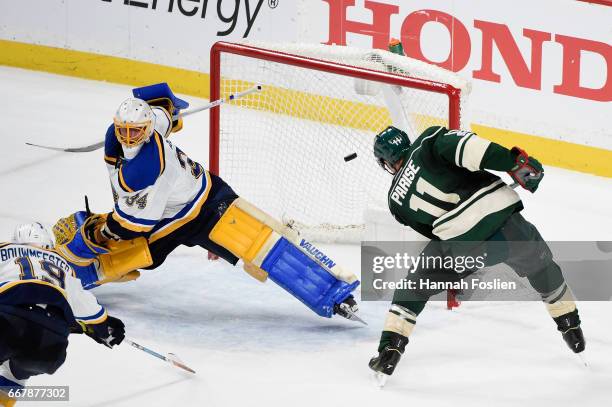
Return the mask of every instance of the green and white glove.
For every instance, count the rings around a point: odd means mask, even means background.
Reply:
[[[513,179],[525,189],[531,192],[535,192],[544,176],[544,170],[540,162],[534,158],[529,156],[526,152],[518,147],[513,147],[511,151],[515,156],[515,165],[508,173]]]

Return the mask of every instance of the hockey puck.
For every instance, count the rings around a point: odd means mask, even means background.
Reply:
[[[356,158],[357,157],[357,153],[352,153],[344,157],[344,161],[347,162],[352,160]]]

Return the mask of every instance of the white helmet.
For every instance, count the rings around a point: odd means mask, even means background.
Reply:
[[[121,103],[116,112],[114,118],[115,134],[119,142],[126,147],[135,147],[143,143],[148,141],[153,132],[155,121],[155,116],[150,106],[143,100],[136,98],[129,98]]]
[[[53,248],[55,244],[55,240],[52,234],[39,222],[34,222],[32,223],[20,224],[15,228],[12,241],[15,243],[24,244],[35,244],[47,249]]]

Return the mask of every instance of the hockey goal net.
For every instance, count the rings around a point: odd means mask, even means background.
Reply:
[[[224,178],[239,194],[282,221],[290,223],[308,238],[320,241],[357,242],[362,239],[364,227],[364,210],[368,207],[384,207],[392,177],[376,165],[372,152],[373,136],[392,122],[398,114],[387,109],[389,97],[400,101],[404,124],[412,140],[430,125],[443,125],[450,128],[461,128],[462,114],[470,84],[450,71],[403,56],[380,50],[367,50],[338,46],[291,44],[236,44],[219,42],[211,49],[211,101],[262,84],[263,90],[214,109],[210,112],[210,170]],[[358,157],[348,162],[343,158],[355,152]]]

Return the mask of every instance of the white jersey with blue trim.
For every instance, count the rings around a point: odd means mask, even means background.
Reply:
[[[112,164],[112,158],[105,157],[115,200],[115,206],[111,218],[107,223],[111,232],[122,238],[132,238],[134,234],[148,235],[151,242],[166,235],[191,219],[192,215],[197,212],[206,198],[211,185],[209,173],[199,164],[193,161],[184,153],[166,139],[171,129],[171,118],[163,108],[153,108],[155,119],[154,132],[148,141],[142,145],[133,157],[128,157],[134,153],[122,146],[124,156]]]
[[[91,324],[103,322],[107,317],[106,310],[97,301],[92,293],[83,289],[80,280],[75,277],[75,271],[68,261],[54,251],[45,249],[32,245],[9,243],[0,243],[0,304],[9,305],[44,304],[57,306],[63,309],[65,315],[73,317],[76,321]]]

